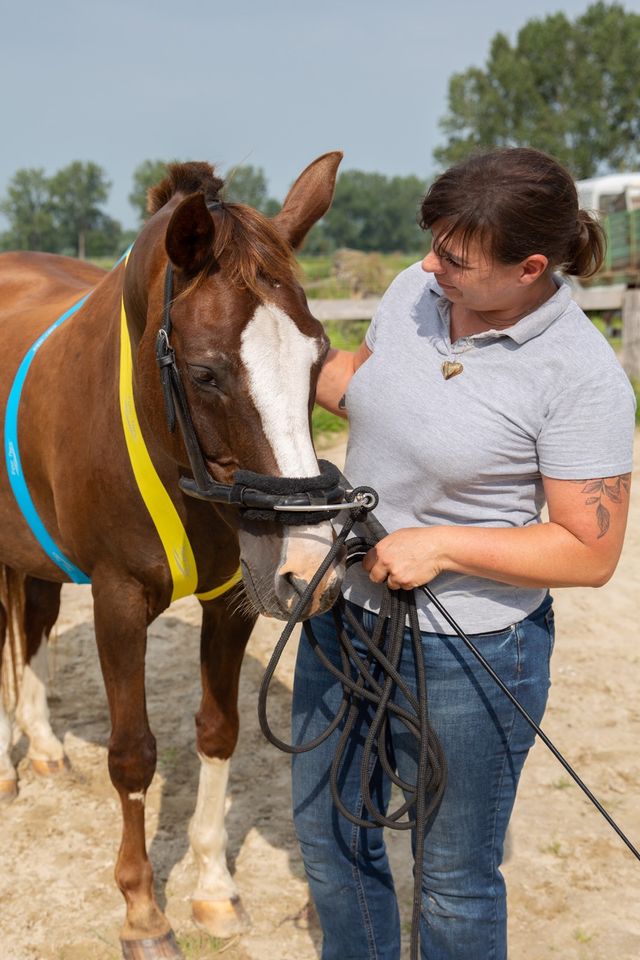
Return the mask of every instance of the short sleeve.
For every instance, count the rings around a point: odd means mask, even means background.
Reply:
[[[635,426],[635,397],[630,383],[621,366],[614,360],[596,375],[594,371],[580,382],[564,385],[551,402],[537,441],[537,449],[540,473],[551,478],[573,480],[614,476],[630,472],[633,465],[633,442]]]

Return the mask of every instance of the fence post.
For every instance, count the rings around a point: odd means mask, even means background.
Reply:
[[[630,378],[640,381],[640,289],[629,289],[623,294],[622,315],[622,352],[621,361],[624,368]]]

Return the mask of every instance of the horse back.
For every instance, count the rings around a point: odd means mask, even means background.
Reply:
[[[42,316],[44,325],[47,321],[51,322],[69,305],[98,283],[106,272],[93,264],[58,255],[32,252],[13,252],[0,255],[0,323],[16,315]]]

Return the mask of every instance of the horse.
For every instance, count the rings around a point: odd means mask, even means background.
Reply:
[[[179,595],[196,594],[201,604],[201,700],[196,717],[196,745],[201,764],[197,799],[188,834],[199,870],[191,917],[213,936],[230,937],[248,922],[225,859],[224,794],[238,731],[237,693],[242,655],[258,613],[286,620],[335,539],[330,519],[283,514],[284,524],[255,515],[242,504],[211,499],[206,490],[232,490],[242,472],[277,484],[318,487],[319,469],[311,437],[310,416],[318,373],[329,344],[320,323],[311,315],[298,277],[294,251],[331,204],[341,152],[321,155],[300,174],[274,218],[220,197],[224,184],[208,163],[170,164],[167,177],[149,192],[149,218],[126,257],[107,273],[87,262],[41,253],[8,253],[0,256],[0,327],[3,337],[0,407],[4,416],[6,465],[0,472],[0,646],[7,636],[20,640],[23,669],[14,717],[28,739],[28,757],[39,774],[56,773],[68,764],[62,746],[49,725],[44,668],[47,639],[58,615],[62,582],[90,582],[98,653],[110,712],[109,773],[122,807],[122,834],[114,875],[126,903],[120,940],[125,959],[181,958],[173,931],[155,899],[144,831],[145,796],[156,768],[155,741],[146,716],[144,674],[147,628]],[[9,714],[0,707],[0,794],[9,799],[16,794],[16,775],[10,757],[12,731]],[[319,581],[304,616],[328,609],[338,595],[345,566],[339,557]]]

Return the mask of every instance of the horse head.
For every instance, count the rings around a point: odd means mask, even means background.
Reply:
[[[321,325],[311,314],[298,279],[294,254],[311,227],[330,207],[341,153],[321,156],[302,173],[289,192],[279,213],[270,220],[248,206],[219,200],[223,183],[207,163],[172,164],[167,178],[149,193],[151,218],[134,245],[126,270],[124,299],[136,359],[134,377],[135,402],[152,435],[182,475],[190,469],[183,437],[168,425],[154,350],[164,306],[166,266],[171,265],[172,283],[170,301],[171,344],[197,442],[211,479],[228,485],[239,468],[274,477],[305,478],[317,476],[319,469],[311,437],[310,417],[318,374],[329,343]],[[334,541],[331,523],[287,527],[273,521],[250,521],[234,508],[212,507],[237,529],[245,590],[253,606],[262,614],[286,619]],[[337,562],[318,585],[306,616],[327,608],[336,600],[344,569]]]

